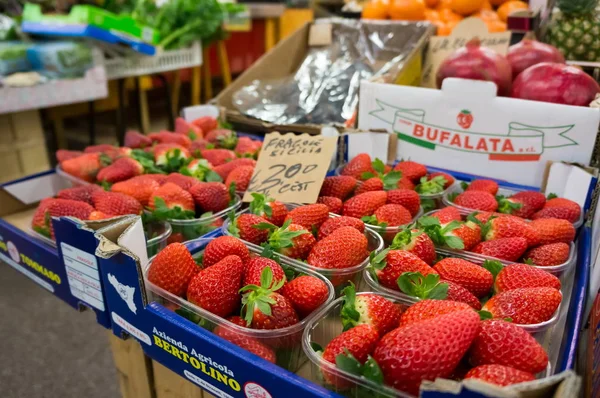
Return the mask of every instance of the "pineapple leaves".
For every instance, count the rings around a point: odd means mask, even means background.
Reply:
[[[350,281],[350,285],[343,289],[342,292],[344,295],[344,303],[342,307],[340,315],[342,320],[343,329],[344,331],[348,330],[357,325],[360,318],[360,313],[356,309],[356,292],[354,284]]]
[[[431,274],[424,276],[420,273],[416,272],[405,272],[398,278],[397,283],[401,291],[408,295],[422,299],[435,299],[442,300],[447,298],[449,285],[446,283],[440,283],[440,279],[439,275]]]

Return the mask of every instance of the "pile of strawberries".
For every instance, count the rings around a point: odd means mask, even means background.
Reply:
[[[417,396],[422,381],[440,378],[459,380],[475,378],[499,386],[503,386],[535,380],[535,374],[547,370],[548,356],[543,347],[527,332],[513,323],[502,319],[481,320],[477,312],[468,305],[457,301],[439,300],[423,300],[407,308],[382,296],[371,293],[356,294],[352,291],[347,291],[339,318],[344,328],[342,333],[332,338],[323,349],[314,343],[312,348],[322,355],[321,370],[325,384],[328,388],[341,392],[351,391],[368,383],[368,392],[374,396],[383,388],[388,388],[385,395],[397,395],[389,387]],[[335,330],[329,325],[326,330]]]
[[[335,277],[335,271],[348,269],[365,262],[369,256],[369,243],[365,233],[365,223],[359,219],[351,217],[329,217],[329,207],[320,203],[300,206],[289,209],[285,204],[255,193],[248,212],[233,218],[228,228],[229,233],[247,242],[258,245],[267,246],[274,251],[291,258],[307,262],[311,266],[323,270],[329,270],[333,272],[324,272],[336,287],[348,281],[344,277]]]
[[[289,350],[300,345],[301,328],[296,328],[286,337],[258,338],[251,329],[270,330],[290,328],[299,323],[324,304],[331,296],[330,288],[326,282],[312,275],[300,275],[293,267],[280,265],[274,257],[253,254],[241,240],[230,236],[221,236],[210,241],[206,246],[200,259],[196,260],[182,243],[172,243],[160,252],[151,263],[147,272],[148,281],[176,296],[184,298],[191,303],[227,321],[219,323],[213,333],[255,354],[272,363],[276,363],[276,348]],[[218,324],[196,319],[197,323],[211,328]]]

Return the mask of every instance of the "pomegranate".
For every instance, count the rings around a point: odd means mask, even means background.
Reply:
[[[443,80],[448,77],[452,77],[476,80],[481,80],[494,82],[498,88],[498,94],[504,96],[509,94],[511,89],[512,75],[510,64],[506,58],[492,50],[481,46],[479,38],[474,38],[467,43],[466,46],[460,48],[445,59],[440,66],[437,73],[437,87],[441,87]]]
[[[565,63],[565,59],[558,49],[550,45],[533,40],[524,39],[518,43],[511,46],[508,51],[507,58],[511,65],[512,69],[513,80],[524,70],[531,66],[544,62]]]
[[[563,104],[567,105],[588,106],[594,99],[597,93],[600,92],[600,87],[594,79],[581,70],[575,67],[556,63],[540,63],[524,70],[514,81],[511,96],[516,98]]]

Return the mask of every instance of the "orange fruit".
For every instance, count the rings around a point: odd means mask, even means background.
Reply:
[[[433,9],[426,9],[425,12],[425,18],[427,21],[434,22],[441,19],[438,11]]]
[[[438,26],[437,35],[440,36],[449,36],[454,28],[459,22],[460,21],[450,21],[448,22],[440,22],[440,24],[435,24]]]
[[[436,9],[439,10],[446,9],[450,9],[453,0],[439,0]]]
[[[496,12],[489,10],[485,10],[481,9],[478,13],[472,15],[475,17],[481,18],[484,22],[491,21],[499,21],[499,18]]]
[[[397,20],[425,20],[425,4],[423,0],[392,0],[389,7],[389,14],[392,19]]]
[[[497,7],[510,0],[489,0],[492,6]]]
[[[488,27],[488,31],[491,33],[495,33],[504,32],[507,30],[507,24],[499,20],[487,20],[485,21]]]
[[[451,9],[455,12],[461,15],[466,16],[474,13],[478,11],[482,8],[484,0],[453,0],[451,5]]]
[[[493,10],[492,6],[489,0],[484,0],[481,10]]]
[[[528,4],[522,1],[511,0],[502,4],[497,10],[498,16],[502,22],[507,22],[508,16],[512,13],[519,10],[528,10]]]
[[[368,2],[364,4],[361,16],[364,19],[388,19],[388,6],[383,1],[379,0],[374,0]]]
[[[440,0],[425,0],[425,5],[429,8],[434,8],[438,5],[439,1]]]
[[[443,9],[439,11],[439,17],[442,21],[447,22],[454,21],[458,23],[459,22],[463,19],[463,17],[449,9]]]

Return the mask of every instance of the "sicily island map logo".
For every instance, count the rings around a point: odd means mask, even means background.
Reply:
[[[373,117],[377,118],[389,124],[400,140],[425,148],[433,150],[439,147],[465,152],[488,155],[490,161],[538,161],[545,150],[553,150],[567,146],[580,145],[567,134],[574,128],[574,124],[559,126],[533,126],[515,121],[511,121],[504,125],[493,124],[489,126],[490,131],[478,132],[469,130],[475,119],[473,113],[467,109],[460,110],[456,117],[456,126],[441,126],[428,119],[427,112],[433,112],[422,109],[411,109],[397,107],[376,99],[378,108],[368,113]]]

